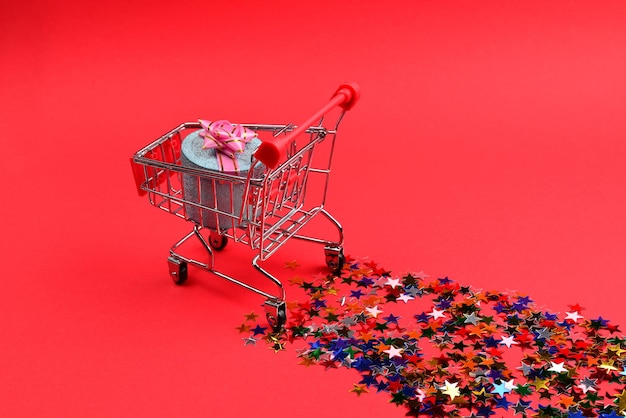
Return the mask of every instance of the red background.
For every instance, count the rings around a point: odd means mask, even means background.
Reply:
[[[626,80],[626,7],[623,2],[336,2],[251,1],[95,2],[25,0],[2,5],[0,16],[0,116],[3,182],[0,301],[0,416],[47,416],[144,416],[229,417],[402,416],[385,395],[348,393],[359,377],[353,372],[300,367],[292,351],[276,355],[264,346],[245,348],[235,327],[262,302],[258,297],[210,277],[194,275],[187,286],[173,287],[166,271],[167,249],[190,225],[154,209],[136,195],[127,160],[133,152],[181,122],[201,117],[245,122],[298,123],[325,102],[340,82],[353,80],[362,86],[362,99],[346,118],[340,132],[328,207],[345,226],[347,254],[370,257],[396,273],[421,270],[481,288],[521,291],[545,309],[563,313],[574,302],[588,308],[581,314],[625,325],[626,171]],[[297,259],[300,275],[316,273],[323,254],[290,244],[270,260],[269,267],[286,279],[296,273],[284,269],[285,261]],[[224,253],[228,260],[246,260],[250,252],[233,244]]]

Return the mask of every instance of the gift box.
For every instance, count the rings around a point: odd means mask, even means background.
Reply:
[[[235,227],[243,226],[239,221],[245,189],[245,181],[251,167],[252,155],[261,142],[256,136],[246,139],[246,144],[239,144],[242,148],[236,152],[224,152],[219,145],[207,144],[207,129],[192,132],[183,141],[181,147],[181,164],[186,167],[237,176],[237,180],[224,180],[211,173],[204,175],[183,174],[183,190],[185,201],[196,203],[215,210],[202,209],[191,204],[185,204],[187,218],[207,228],[223,231]],[[255,167],[253,177],[260,177],[266,167],[259,163]],[[208,135],[211,143],[215,140],[215,136]],[[218,213],[213,210],[226,213]]]

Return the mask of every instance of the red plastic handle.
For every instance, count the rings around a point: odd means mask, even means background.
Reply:
[[[301,124],[287,135],[279,138],[274,138],[270,141],[263,141],[255,153],[255,157],[265,165],[270,168],[275,168],[284,155],[288,146],[296,136],[304,132],[311,126],[318,122],[320,118],[325,115],[336,106],[340,106],[345,110],[350,110],[358,100],[360,96],[360,90],[357,84],[353,83],[347,83],[339,86],[329,102],[306,121]]]

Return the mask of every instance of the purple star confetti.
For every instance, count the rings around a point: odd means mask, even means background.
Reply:
[[[391,403],[406,409],[406,416],[464,417],[516,416],[529,417],[617,417],[626,415],[626,339],[618,327],[605,318],[586,318],[580,305],[570,305],[568,313],[558,314],[539,309],[528,296],[513,292],[484,291],[461,285],[446,277],[433,279],[422,272],[393,275],[373,262],[349,258],[341,274],[315,277],[309,280],[297,277],[290,281],[302,290],[303,300],[288,302],[287,324],[280,332],[274,332],[253,313],[246,315],[243,323],[238,327],[245,345],[264,343],[279,353],[288,343],[295,347],[300,364],[307,366],[317,365],[329,369],[350,368],[357,373],[357,381],[350,390],[358,396],[370,392],[387,394]],[[290,268],[298,265],[291,261]]]

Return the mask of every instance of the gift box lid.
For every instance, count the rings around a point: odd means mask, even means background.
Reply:
[[[183,165],[188,162],[204,169],[216,171],[221,171],[218,158],[225,158],[222,155],[218,156],[215,148],[204,148],[204,140],[200,135],[201,129],[188,135],[183,141],[181,146],[181,150],[183,157]],[[252,159],[252,155],[261,143],[258,138],[254,138],[247,143],[243,152],[236,153],[236,157],[238,170],[230,171],[223,170],[223,172],[230,174],[244,174],[249,171]]]

